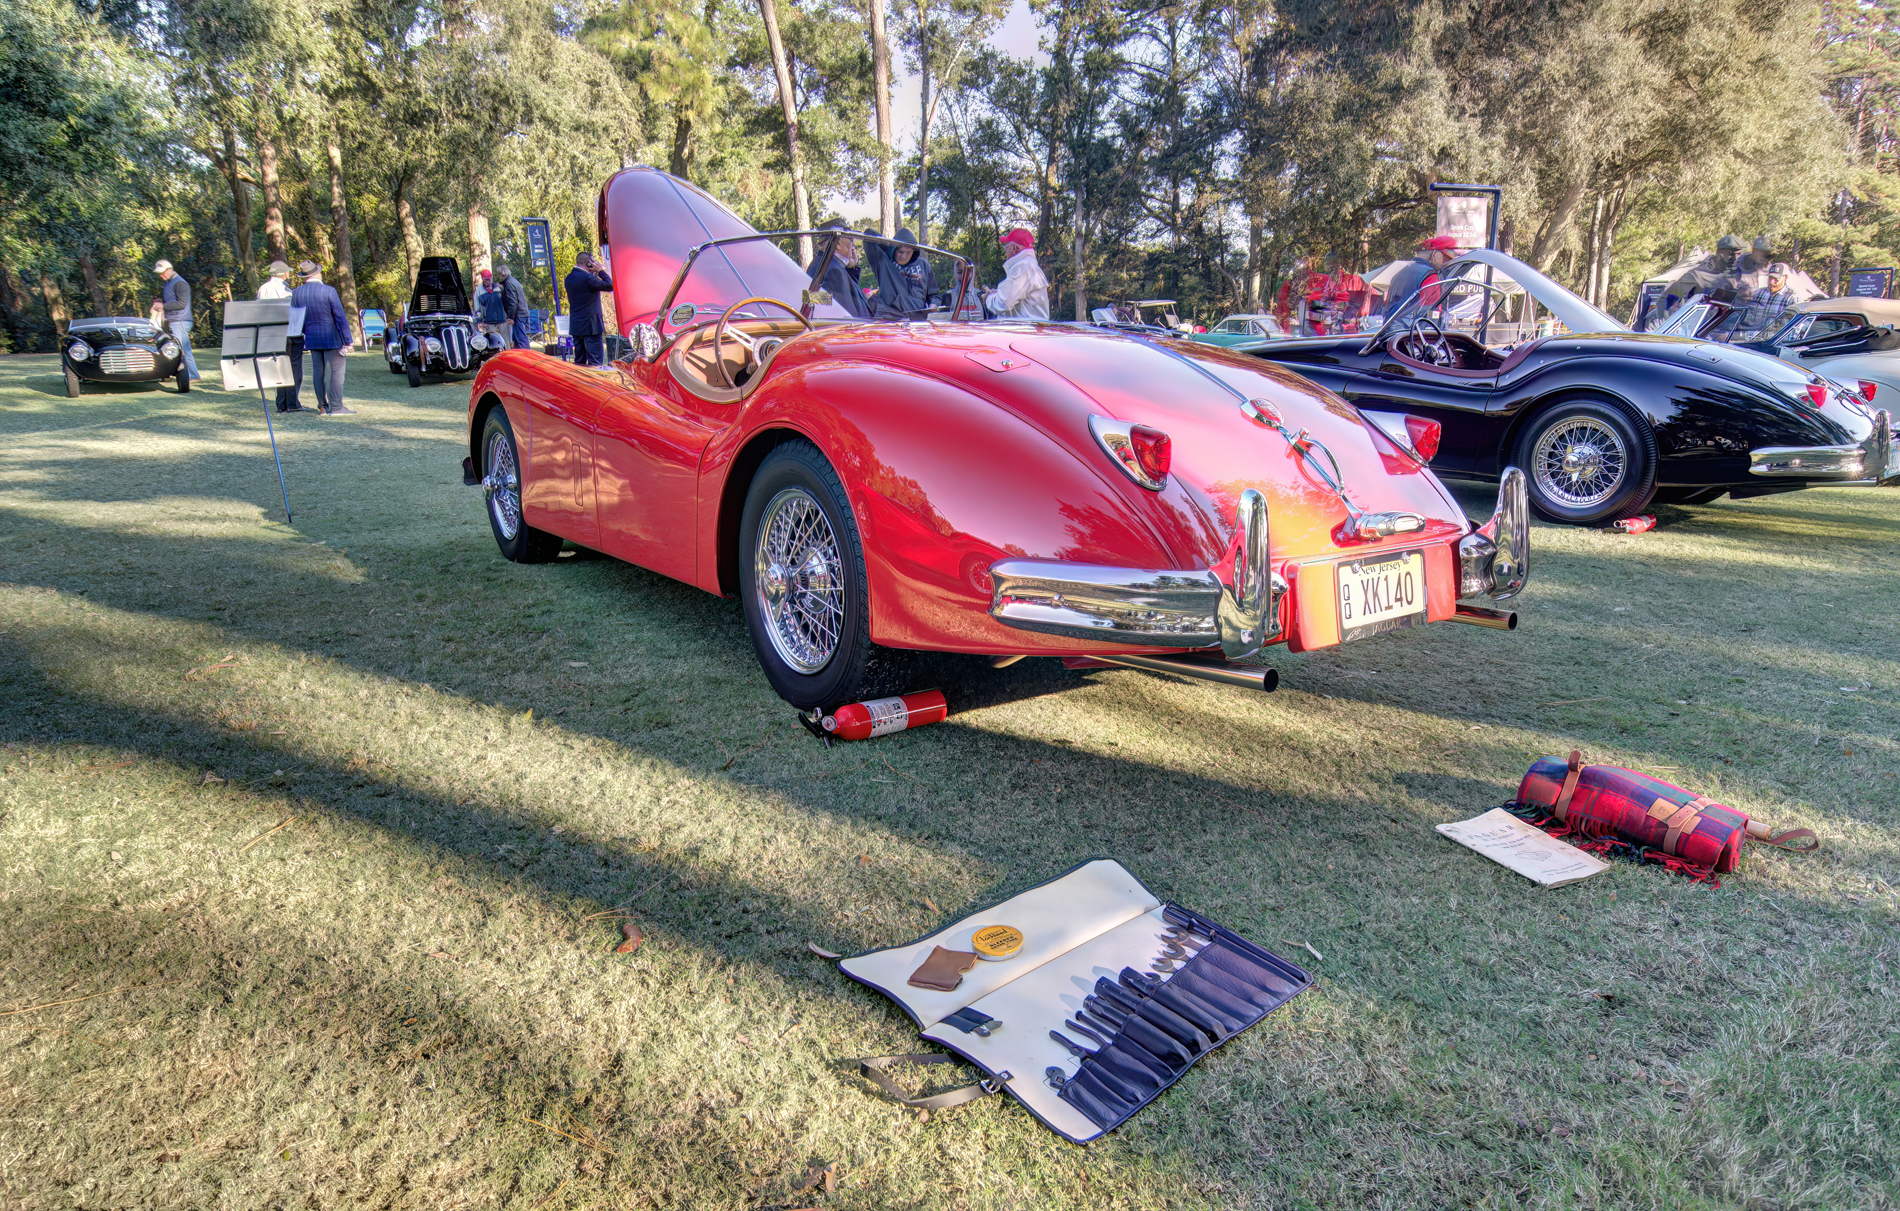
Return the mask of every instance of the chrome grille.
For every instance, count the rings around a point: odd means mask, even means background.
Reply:
[[[102,351],[99,355],[99,369],[108,374],[152,373],[155,368],[155,358],[150,350],[134,347],[114,347]]]

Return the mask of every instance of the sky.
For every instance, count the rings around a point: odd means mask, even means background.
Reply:
[[[917,147],[921,112],[921,87],[919,75],[905,70],[904,56],[894,50],[891,105],[896,144],[900,155],[914,154]],[[987,45],[1018,58],[1031,58],[1045,64],[1048,58],[1038,50],[1039,33],[1026,0],[1014,0],[1013,5],[998,28],[986,41]],[[862,196],[834,193],[825,195],[822,200],[825,208],[836,210],[851,220],[868,216],[874,219],[880,207],[875,180]],[[938,121],[943,121],[940,107]]]

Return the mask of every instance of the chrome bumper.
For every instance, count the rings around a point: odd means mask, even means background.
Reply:
[[[1528,579],[1529,527],[1527,480],[1523,470],[1508,466],[1501,476],[1496,508],[1493,517],[1458,542],[1460,572],[1460,598],[1487,596],[1494,600],[1506,600],[1520,593]]]
[[[1239,501],[1231,585],[1223,583],[1215,570],[1187,571],[1156,570],[1020,559],[992,563],[992,617],[1019,630],[1158,647],[1199,648],[1220,645],[1229,660],[1255,653],[1280,631],[1280,605],[1288,589],[1286,580],[1271,569],[1267,499],[1257,490],[1247,489]]]
[[[1873,430],[1867,439],[1858,444],[1822,447],[1763,447],[1750,451],[1750,473],[1757,476],[1798,478],[1827,481],[1840,486],[1871,486],[1900,477],[1900,441],[1896,440],[1889,412],[1883,409],[1875,412]]]

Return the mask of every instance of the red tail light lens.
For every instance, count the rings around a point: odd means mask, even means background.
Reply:
[[[1435,456],[1439,448],[1442,435],[1441,423],[1422,417],[1406,415],[1405,424],[1413,446],[1422,461],[1429,463]]]
[[[1129,440],[1140,468],[1149,479],[1157,481],[1165,479],[1169,472],[1171,464],[1171,439],[1164,433],[1146,425],[1134,425],[1129,432]]]
[[[1813,407],[1820,408],[1825,405],[1827,398],[1827,387],[1821,383],[1809,383],[1805,389]]]
[[[1868,380],[1859,380],[1858,384],[1861,396],[1868,402],[1873,402],[1877,392],[1878,384]]]

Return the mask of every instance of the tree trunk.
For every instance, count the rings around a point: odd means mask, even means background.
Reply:
[[[300,151],[293,148],[291,156],[302,184],[301,203],[308,240],[298,242],[293,231],[288,233],[294,243],[304,243],[305,254],[323,264],[333,264],[335,254],[327,228],[320,215],[317,188]]]
[[[411,183],[409,173],[405,172],[398,177],[395,198],[395,203],[407,266],[409,287],[413,291],[423,250],[417,231],[411,199],[409,193]]]
[[[768,39],[786,129],[796,226],[802,232],[812,227],[810,200],[799,142],[799,121],[790,68],[777,22],[774,0],[758,0]],[[801,267],[809,268],[814,255],[810,236],[799,236],[798,253]]]
[[[690,154],[693,129],[691,119],[682,106],[676,109],[675,125],[672,142],[669,170],[673,175],[682,179],[690,179]]]
[[[1596,200],[1586,242],[1587,268],[1582,292],[1586,301],[1593,301],[1597,294],[1597,281],[1599,269],[1599,243],[1604,204],[1604,198],[1600,193]]]
[[[25,313],[28,306],[28,299],[23,285],[17,285],[13,270],[5,262],[0,262],[0,313],[4,313],[4,321],[8,334],[10,352],[24,352],[31,332]]]
[[[1553,258],[1565,247],[1569,229],[1585,192],[1585,182],[1578,181],[1570,184],[1538,231],[1533,242],[1529,262],[1535,268],[1546,273]]]
[[[929,129],[931,116],[929,27],[926,0],[919,0],[917,7],[921,91],[920,101],[919,169],[915,220],[915,230],[919,243],[929,243],[928,210],[929,168]]]
[[[223,131],[223,148],[221,156],[214,147],[209,157],[225,177],[232,193],[235,224],[234,253],[239,276],[248,292],[255,293],[256,283],[251,251],[252,229],[252,203],[238,157],[234,130],[227,125]]]
[[[93,259],[89,252],[81,252],[77,258],[82,271],[83,278],[94,309],[94,315],[104,317],[113,315],[110,303],[99,279]]]
[[[1256,313],[1260,311],[1262,296],[1262,268],[1264,225],[1259,213],[1251,213],[1249,217],[1249,230],[1247,250],[1247,269],[1245,310]]]
[[[264,203],[264,220],[267,260],[288,260],[285,223],[282,206],[277,152],[274,140],[264,128],[260,119],[256,145],[258,156],[258,175]]]
[[[894,139],[891,120],[890,101],[890,59],[886,28],[884,0],[868,0],[872,41],[874,81],[874,108],[879,151],[880,233],[886,237],[894,237],[897,227],[895,184]]]
[[[1074,267],[1074,317],[1076,321],[1087,321],[1084,257],[1084,222],[1082,193],[1079,188],[1074,195],[1073,263]]]
[[[472,184],[473,194],[468,210],[468,226],[471,257],[470,281],[478,277],[482,270],[491,268],[491,250],[490,227],[482,198],[483,179],[478,175]]]
[[[43,268],[39,274],[41,293],[57,333],[64,336],[68,328],[70,317],[58,284]]]
[[[333,117],[327,132],[326,153],[329,169],[331,193],[332,223],[335,239],[335,277],[340,297],[352,327],[354,342],[364,344],[354,271],[351,232],[345,198],[342,157],[336,126]]]

